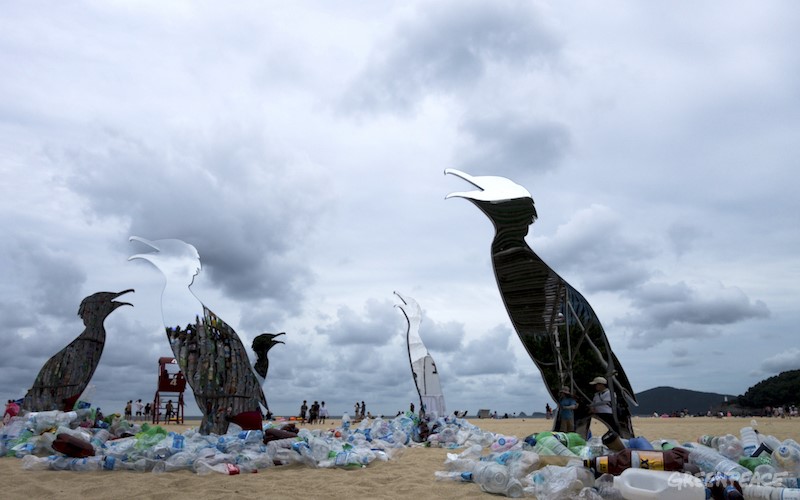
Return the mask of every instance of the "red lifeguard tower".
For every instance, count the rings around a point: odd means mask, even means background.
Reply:
[[[159,368],[158,375],[158,384],[154,399],[152,411],[152,423],[157,424],[163,420],[164,423],[174,422],[180,424],[184,424],[184,399],[183,395],[186,387],[186,380],[178,365],[177,360],[173,357],[161,357],[158,361]],[[167,403],[171,400],[173,403],[172,413],[167,416]]]

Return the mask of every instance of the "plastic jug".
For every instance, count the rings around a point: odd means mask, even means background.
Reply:
[[[619,476],[614,478],[613,486],[618,489],[625,499],[632,500],[658,499],[663,500],[706,500],[706,487],[699,478],[686,473],[633,468],[624,470]]]

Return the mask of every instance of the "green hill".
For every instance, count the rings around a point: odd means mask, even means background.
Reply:
[[[731,403],[736,401],[736,396],[712,393],[669,387],[657,387],[635,394],[640,406],[630,408],[632,415],[652,415],[655,411],[659,414],[678,412],[686,409],[691,414],[704,414],[708,411],[718,409],[726,400]]]

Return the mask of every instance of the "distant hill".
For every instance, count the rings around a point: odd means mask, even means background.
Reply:
[[[731,403],[736,401],[736,396],[712,393],[669,387],[657,387],[635,394],[639,406],[630,408],[632,415],[651,415],[655,412],[661,414],[688,409],[690,414],[704,414],[710,409],[718,409],[725,401],[725,397]]]

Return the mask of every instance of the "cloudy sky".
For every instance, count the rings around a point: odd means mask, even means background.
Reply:
[[[146,262],[126,259],[147,249],[127,238],[179,238],[197,247],[204,266],[191,289],[206,305],[235,328],[247,346],[258,333],[286,331],[286,344],[273,349],[265,392],[274,413],[296,414],[302,400],[324,400],[335,415],[363,399],[372,413],[393,414],[415,398],[404,341],[405,322],[393,290],[412,296],[424,309],[420,335],[439,366],[448,409],[542,412],[550,396],[511,326],[495,284],[488,251],[494,228],[486,217],[466,200],[443,198],[469,185],[442,172],[446,167],[512,179],[530,190],[540,214],[527,239],[532,248],[591,301],[636,392],[662,385],[736,395],[779,371],[800,368],[798,288],[800,281],[800,164],[800,7],[792,2],[547,2],[509,1],[355,2],[280,2],[0,2],[0,319],[0,393],[4,399],[22,397],[45,361],[82,331],[77,305],[90,293],[134,288],[133,308],[120,308],[108,318],[105,350],[93,380],[95,405],[120,412],[126,399],[153,398],[159,356],[172,356],[159,313],[163,276]]]

